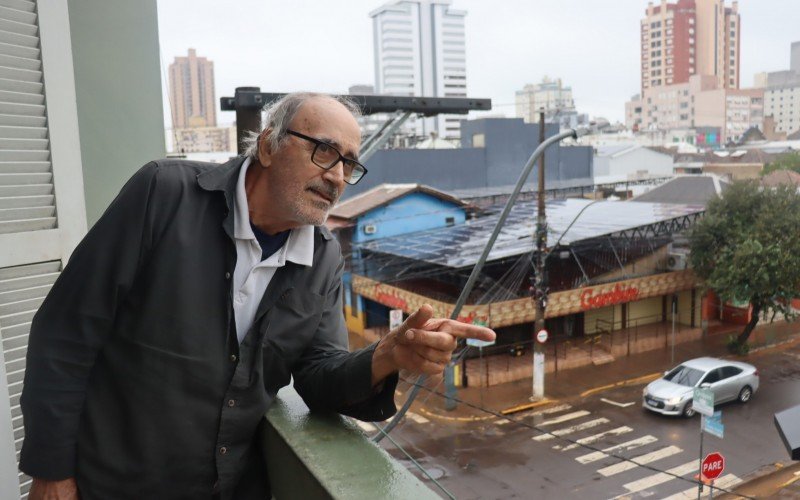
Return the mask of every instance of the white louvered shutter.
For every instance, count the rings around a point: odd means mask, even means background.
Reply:
[[[0,0],[0,234],[33,231],[55,228],[57,224],[44,95],[39,35],[35,2],[27,0]]]
[[[55,261],[0,269],[0,329],[11,410],[12,423],[18,461],[24,432],[19,400],[22,389],[29,332],[33,317],[60,273],[61,265],[60,261]],[[26,498],[31,479],[20,472],[20,485],[22,498]]]

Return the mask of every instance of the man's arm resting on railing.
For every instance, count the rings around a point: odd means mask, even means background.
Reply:
[[[76,482],[74,478],[53,481],[41,479],[33,478],[31,487],[28,497],[29,500],[78,500],[79,496]]]

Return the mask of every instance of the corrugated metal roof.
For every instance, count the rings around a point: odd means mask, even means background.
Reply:
[[[623,231],[704,211],[704,206],[649,203],[633,203],[621,201],[606,201],[596,202],[579,216],[579,212],[593,201],[581,199],[549,200],[546,205],[548,224],[548,240],[552,245],[561,237],[561,245],[568,245],[579,241],[617,233]],[[376,240],[358,246],[367,250],[454,268],[460,268],[474,265],[481,254],[499,218],[499,213],[454,226],[407,234],[401,236]],[[536,215],[536,202],[524,202],[514,206],[489,256],[489,261],[520,255],[532,251],[535,243],[533,238]]]
[[[713,175],[680,176],[639,196],[632,200],[636,202],[679,204],[685,204],[705,206],[709,200],[719,196],[730,184]]]

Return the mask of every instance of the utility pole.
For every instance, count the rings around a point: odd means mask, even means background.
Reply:
[[[545,329],[545,314],[547,299],[547,288],[545,263],[547,242],[547,227],[545,209],[545,156],[543,152],[539,160],[537,207],[537,220],[535,233],[536,249],[536,264],[534,285],[535,317],[535,326],[532,341],[534,347],[533,351],[532,372],[532,400],[540,400],[544,398],[544,358],[543,345],[536,340],[536,334]],[[545,110],[541,107],[539,117],[539,145],[543,144],[545,139]]]

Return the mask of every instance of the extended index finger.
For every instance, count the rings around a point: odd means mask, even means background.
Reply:
[[[435,330],[448,333],[458,338],[471,338],[489,342],[496,340],[496,333],[492,330],[486,327],[461,322],[449,319],[441,321],[439,325],[435,326]]]

